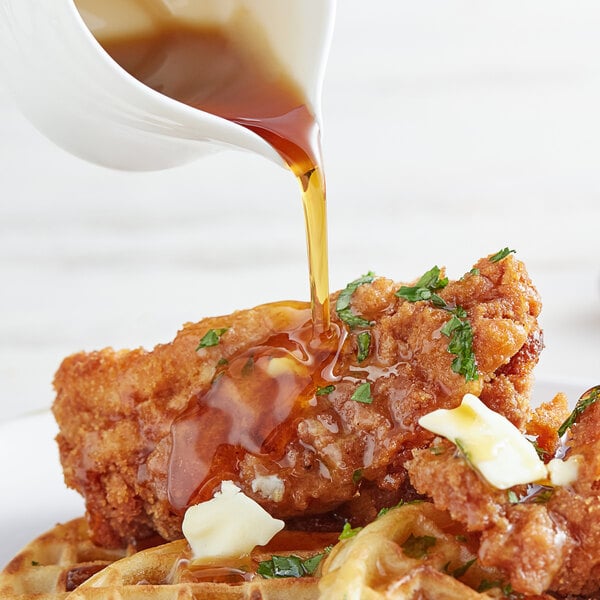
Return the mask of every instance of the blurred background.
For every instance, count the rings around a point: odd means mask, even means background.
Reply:
[[[435,264],[447,266],[450,277],[460,277],[479,258],[509,245],[525,261],[545,303],[542,320],[547,344],[537,377],[558,382],[600,380],[600,5],[595,1],[529,0],[525,1],[427,0],[371,3],[341,0],[323,95],[324,147],[328,184],[331,289],[336,290],[369,269],[399,281],[414,279]],[[138,174],[116,172],[90,165],[63,152],[37,133],[13,105],[0,85],[0,419],[8,419],[51,406],[53,374],[65,354],[105,347],[148,347],[171,340],[183,323],[272,300],[309,298],[304,226],[299,191],[291,173],[250,154],[228,152],[170,171]]]

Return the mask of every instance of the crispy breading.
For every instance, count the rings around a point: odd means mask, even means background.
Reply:
[[[566,447],[566,458],[580,457],[577,479],[567,486],[536,489],[517,486],[511,490],[512,494],[496,489],[484,480],[448,442],[439,442],[442,452],[436,447],[415,450],[413,459],[407,463],[410,479],[417,491],[432,498],[436,507],[447,510],[455,521],[464,525],[467,530],[482,533],[478,557],[482,565],[501,570],[515,591],[524,594],[556,593],[562,596],[593,594],[600,588],[600,429],[600,404],[593,403],[579,417],[570,432]],[[543,432],[552,423],[558,428],[565,416],[564,397],[560,396],[538,408],[533,423],[535,433]]]
[[[549,457],[554,455],[559,446],[560,440],[558,433],[558,429],[568,416],[570,412],[568,404],[568,399],[564,393],[557,393],[550,401],[541,404],[535,408],[531,416],[531,420],[526,424],[526,432],[534,438],[539,452],[545,457]]]
[[[223,478],[231,479],[276,517],[295,519],[330,513],[352,515],[353,523],[367,522],[378,508],[411,492],[404,465],[412,449],[427,446],[433,436],[416,425],[419,418],[434,409],[457,407],[466,392],[474,393],[521,428],[531,417],[529,398],[533,370],[543,343],[537,320],[541,302],[521,262],[510,256],[496,263],[482,258],[468,274],[438,292],[448,306],[462,305],[471,325],[479,378],[471,382],[451,368],[454,357],[448,350],[448,337],[440,332],[451,315],[428,301],[410,302],[395,295],[400,285],[382,277],[357,288],[352,297],[352,311],[368,320],[371,343],[367,358],[357,359],[358,335],[332,312],[333,331],[339,340],[326,364],[335,387],[327,393],[316,393],[324,371],[310,374],[298,397],[282,398],[282,406],[269,404],[273,398],[225,397],[223,390],[233,389],[244,373],[239,361],[269,371],[267,347],[279,351],[279,340],[310,322],[310,308],[304,303],[277,303],[185,325],[172,343],[157,346],[151,353],[141,350],[116,352],[111,349],[73,355],[65,360],[55,376],[56,399],[53,409],[60,428],[58,440],[66,482],[84,496],[94,542],[109,546],[144,537],[155,531],[167,539],[179,538],[182,514],[169,497],[173,447],[172,424],[191,408],[209,415],[192,434],[217,445],[211,465],[201,469],[193,460],[178,466],[190,474],[192,498],[208,498]],[[199,342],[210,329],[223,330],[218,344],[198,350]],[[312,357],[308,343],[301,361],[297,351],[285,354],[304,370]],[[371,397],[362,402],[352,398],[360,384],[369,384]],[[236,444],[221,443],[236,428]],[[239,428],[249,431],[242,444]],[[275,424],[265,433],[265,420]],[[276,492],[268,488],[275,480]]]

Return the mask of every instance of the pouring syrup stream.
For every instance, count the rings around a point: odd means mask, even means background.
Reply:
[[[188,406],[171,425],[172,446],[168,479],[168,496],[172,507],[180,513],[191,504],[209,499],[224,477],[237,482],[240,461],[247,453],[285,462],[285,449],[293,435],[297,418],[316,407],[315,390],[338,380],[334,373],[344,336],[337,326],[330,323],[325,182],[322,163],[319,125],[300,89],[262,46],[257,49],[244,38],[222,28],[189,26],[168,23],[146,36],[101,42],[110,56],[135,78],[164,95],[243,126],[260,136],[277,150],[297,179],[301,189],[307,236],[311,300],[310,312],[305,303],[277,303],[270,310],[281,315],[282,327],[278,333],[229,359],[226,366],[218,371],[211,386],[190,399]]]
[[[104,48],[116,62],[137,79],[163,94],[181,102],[239,124],[258,134],[277,150],[296,177],[301,187],[306,229],[313,328],[315,337],[328,331],[330,326],[325,177],[322,164],[319,126],[298,86],[263,48],[254,48],[242,35],[240,39],[227,29],[167,23],[147,36],[101,41]]]

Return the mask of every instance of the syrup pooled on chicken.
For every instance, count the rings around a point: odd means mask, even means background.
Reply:
[[[66,358],[55,376],[56,399],[53,409],[60,428],[58,439],[66,483],[84,496],[93,540],[101,545],[116,546],[158,533],[167,540],[181,537],[181,521],[187,506],[210,498],[223,480],[230,480],[274,516],[299,526],[339,528],[344,519],[357,526],[373,519],[380,508],[416,495],[404,468],[414,449],[428,446],[434,435],[418,426],[418,418],[435,409],[457,407],[466,393],[472,393],[521,428],[531,419],[529,400],[533,369],[542,345],[537,319],[541,303],[523,264],[510,255],[481,259],[470,272],[457,281],[447,282],[440,271],[436,280],[403,287],[385,278],[363,277],[332,297],[331,328],[316,335],[312,326],[310,305],[298,302],[273,303],[184,326],[172,343],[157,346],[154,350],[103,351],[77,354]],[[466,330],[471,357],[460,356],[453,344]],[[426,293],[412,299],[399,289],[418,289],[421,284]]]

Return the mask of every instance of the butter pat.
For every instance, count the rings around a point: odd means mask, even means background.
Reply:
[[[534,447],[510,421],[487,407],[474,395],[466,393],[460,406],[451,410],[439,409],[422,417],[418,422],[422,427],[455,443],[465,454],[468,461],[490,484],[499,489],[507,489],[515,485],[530,483],[545,479],[548,473],[546,467],[537,454]]]
[[[272,378],[276,378],[285,375],[291,375],[302,374],[303,367],[298,361],[288,356],[284,356],[282,357],[275,357],[269,360],[266,370],[266,373]]]
[[[549,461],[547,467],[551,483],[556,486],[566,486],[571,484],[577,479],[579,472],[579,468],[583,458],[581,455],[575,455],[564,461],[559,459],[553,459]]]
[[[241,557],[250,553],[254,547],[268,543],[276,533],[283,529],[285,522],[273,518],[258,504],[246,495],[231,481],[223,481],[220,489],[210,501],[189,507],[186,512],[182,527],[183,533],[191,547],[194,560],[204,560],[216,558]]]

